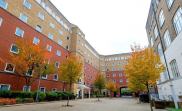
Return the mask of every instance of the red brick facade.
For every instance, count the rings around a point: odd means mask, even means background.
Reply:
[[[61,63],[69,54],[69,52],[65,49],[56,43],[49,39],[44,35],[38,32],[34,29],[28,25],[24,23],[16,17],[12,15],[6,11],[0,8],[0,16],[3,20],[3,21],[0,27],[0,84],[9,84],[11,90],[17,90],[22,91],[24,84],[25,86],[25,82],[24,78],[13,73],[8,73],[4,71],[6,64],[7,63],[11,63],[10,53],[10,48],[13,43],[15,43],[17,38],[22,39],[28,39],[33,41],[34,36],[35,37],[38,37],[40,41],[39,45],[46,48],[47,44],[51,45],[52,47],[52,51],[50,52],[48,52],[47,57],[53,62],[57,62]],[[46,89],[46,91],[50,91],[54,88],[56,88],[58,90],[62,90],[62,83],[58,81],[53,80],[53,75],[49,75],[47,80],[41,80],[40,87],[45,87]],[[15,34],[16,27],[18,27],[24,30],[24,34],[23,38],[17,37]],[[37,90],[37,80],[34,80],[36,81],[32,84],[31,89],[33,91]],[[61,57],[57,56],[56,53],[57,50],[61,51]]]
[[[89,87],[92,87],[97,74],[98,74],[99,71],[91,65],[87,63],[85,63],[84,66],[84,77],[85,85]]]
[[[127,87],[127,79],[125,73],[124,75],[124,71],[107,71],[106,74],[106,78],[108,81],[112,81],[116,83],[117,88]]]

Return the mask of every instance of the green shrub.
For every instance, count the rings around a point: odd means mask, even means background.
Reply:
[[[54,92],[47,92],[46,95],[46,100],[51,101],[58,100],[59,98],[58,97],[58,93]]]
[[[16,98],[16,103],[19,103],[17,104],[22,103],[30,103],[34,102],[34,99],[32,98]]]
[[[46,98],[46,94],[43,92],[38,92],[38,100],[40,101],[44,101]],[[34,92],[33,96],[34,100],[36,100],[37,92]]]
[[[11,94],[11,98],[32,98],[33,97],[33,93],[31,92],[20,92],[16,91],[18,92],[12,92]]]
[[[0,97],[5,98],[10,98],[11,96],[11,91],[0,91]]]

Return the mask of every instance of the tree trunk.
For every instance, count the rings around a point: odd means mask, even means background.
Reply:
[[[147,81],[146,85],[147,87],[147,91],[149,98],[150,107],[151,111],[153,111],[151,100],[150,96],[149,85]]]
[[[72,84],[70,81],[69,86],[69,93],[73,92],[71,91],[72,85]],[[69,104],[70,98],[68,94],[67,102],[67,106],[71,106]]]

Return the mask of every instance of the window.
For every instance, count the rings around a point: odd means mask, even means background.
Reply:
[[[6,84],[0,84],[0,91],[6,91],[10,90],[10,85]]]
[[[28,16],[22,13],[20,13],[20,18],[19,16],[20,20],[21,20],[26,23],[27,23],[28,19]]]
[[[161,57],[163,54],[162,47],[160,43],[158,45],[158,53]]]
[[[177,11],[173,19],[173,24],[175,28],[177,35],[182,31],[182,8],[180,7]]]
[[[121,78],[119,82],[122,83],[123,83],[123,80]]]
[[[164,15],[163,10],[161,10],[159,16],[159,21],[160,27],[162,27],[164,23],[165,19]]]
[[[15,66],[14,65],[10,63],[6,63],[5,70],[3,71],[13,73],[15,69]]]
[[[116,81],[117,80],[113,79],[113,82],[116,83]]]
[[[112,74],[113,77],[117,76],[115,75],[117,74]]]
[[[36,45],[38,45],[40,41],[39,38],[35,37],[34,36],[33,43]]]
[[[159,35],[159,31],[158,33],[157,24],[154,29],[155,40]]]
[[[26,8],[31,9],[32,5],[31,4],[28,0],[24,0],[23,4]]]
[[[170,46],[171,42],[171,38],[168,30],[166,30],[166,32],[164,34],[164,40],[166,48],[168,48]]]
[[[154,40],[152,36],[150,39],[150,43],[152,47],[154,44]]]
[[[0,27],[2,24],[3,20],[0,16]]]
[[[63,35],[63,31],[59,30],[59,34],[62,35]]]
[[[122,77],[122,73],[119,73],[119,77]]]
[[[58,44],[62,46],[62,40],[60,38],[58,41]]]
[[[6,0],[0,0],[0,7],[4,9],[7,9],[8,5],[9,4],[4,1]]]
[[[56,54],[57,56],[61,56],[61,51],[59,50],[57,50]]]
[[[56,74],[54,75],[53,76],[53,80],[57,81],[58,79],[58,75]]]
[[[41,87],[39,88],[40,92],[45,92],[46,91],[45,87]]]
[[[171,61],[170,64],[172,73],[174,77],[175,78],[180,76],[180,75],[177,64],[176,60],[175,59]]]
[[[67,44],[66,49],[69,50],[69,46]]]
[[[15,35],[19,37],[23,37],[24,35],[24,31],[21,29],[17,27],[15,33]]]
[[[175,0],[166,0],[169,10],[170,9],[174,1]]]
[[[31,69],[29,69],[26,74],[28,76],[33,76],[33,70]]]
[[[38,16],[41,20],[44,20],[45,18],[44,14],[41,12],[40,13],[39,11]]]
[[[29,86],[25,85],[24,87],[23,85],[23,91],[26,92],[30,92],[31,90],[31,86]]]
[[[42,27],[39,25],[36,26],[36,31],[41,32],[42,32]]]
[[[47,79],[48,77],[48,75],[41,75],[42,80],[43,79]]]
[[[53,35],[49,33],[48,36],[49,39],[53,40]]]
[[[57,88],[53,88],[52,91],[55,92],[57,91]]]
[[[48,25],[52,28],[55,28],[55,25],[52,23],[51,23]]]
[[[67,37],[67,40],[71,39],[69,38],[71,37]]]
[[[17,54],[19,53],[19,50],[16,44],[12,44],[10,50],[10,52]]]
[[[48,45],[47,44],[47,49],[50,53],[52,49],[52,46]]]
[[[55,62],[55,67],[58,68],[59,68],[59,64],[61,64],[59,62]]]

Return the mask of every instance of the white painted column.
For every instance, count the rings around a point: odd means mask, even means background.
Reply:
[[[81,91],[82,95],[82,99],[84,99],[84,89],[82,87]]]
[[[91,89],[89,87],[89,100],[90,98]]]

